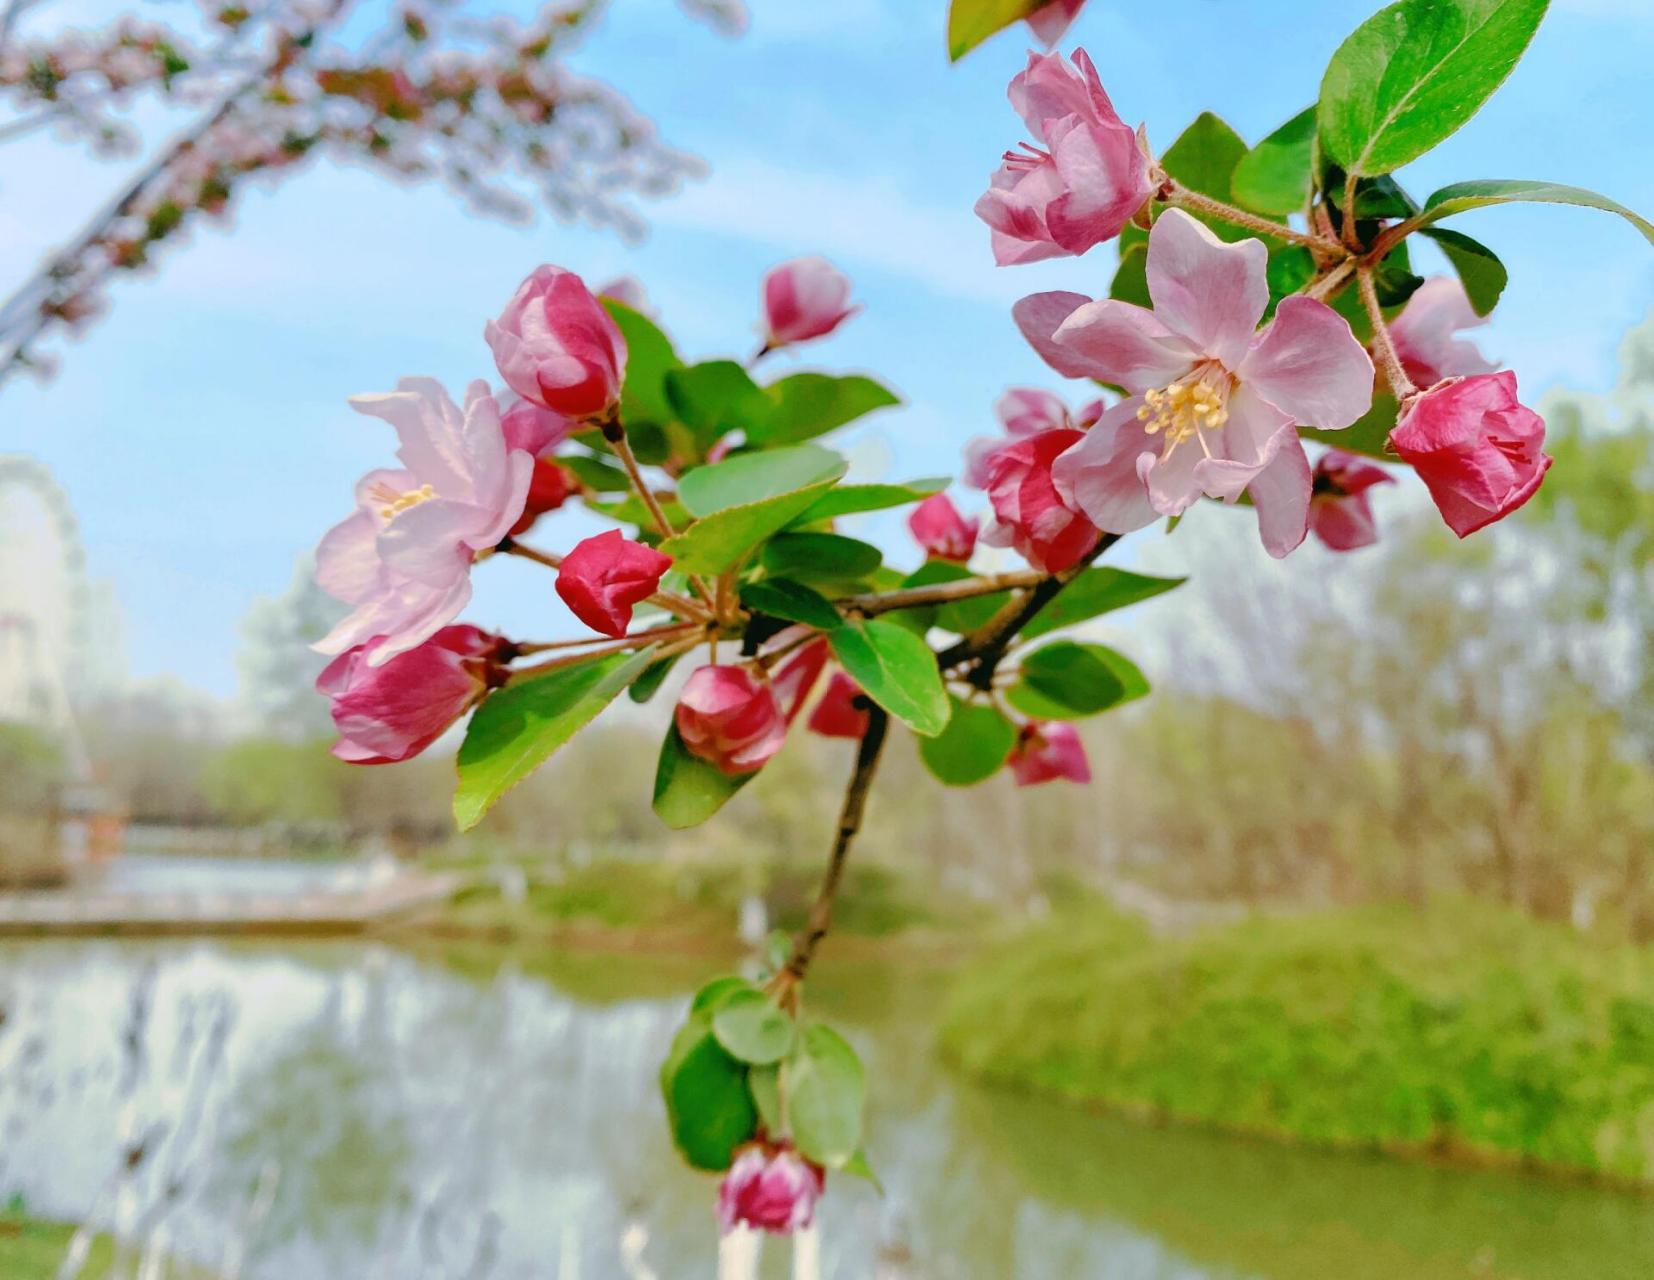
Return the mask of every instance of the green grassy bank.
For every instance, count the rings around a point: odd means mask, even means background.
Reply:
[[[1594,944],[1566,930],[1463,902],[1419,912],[1386,908],[1254,921],[1179,938],[1151,938],[1140,925],[1102,909],[1053,923],[974,958],[962,972],[942,1019],[941,1045],[948,1059],[981,1081],[1177,1120],[1333,1147],[1390,1150],[1547,1167],[1654,1187],[1654,952]]]
[[[0,1276],[8,1280],[54,1280],[63,1261],[75,1228],[70,1225],[37,1219],[14,1209],[0,1209]],[[114,1260],[113,1244],[108,1236],[100,1235],[93,1240],[84,1268],[78,1273],[79,1280],[106,1280]],[[177,1280],[206,1279],[206,1273],[174,1263],[167,1269],[167,1275]]]

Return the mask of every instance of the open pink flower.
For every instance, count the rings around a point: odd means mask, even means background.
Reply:
[[[986,489],[988,484],[988,463],[993,454],[1016,438],[1049,429],[1087,429],[1100,418],[1106,406],[1100,398],[1090,402],[1072,416],[1062,398],[1047,391],[1031,388],[1014,388],[1007,391],[996,404],[995,409],[1004,429],[1005,435],[972,438],[965,447],[965,482],[975,488]]]
[[[507,448],[498,409],[484,382],[470,384],[463,413],[436,381],[426,378],[404,378],[395,392],[352,397],[356,411],[388,421],[398,433],[403,468],[372,471],[356,486],[357,512],[330,530],[318,545],[316,580],[325,591],[355,608],[315,649],[336,654],[363,644],[369,662],[377,666],[421,643],[457,616],[472,595],[469,574],[476,552],[495,547],[523,513],[534,464],[528,453]]]
[[[1027,15],[1025,20],[1034,34],[1048,49],[1054,47],[1063,37],[1083,6],[1086,0],[1052,0]]]
[[[717,1213],[722,1230],[727,1233],[739,1225],[776,1234],[787,1234],[809,1227],[825,1184],[825,1171],[796,1152],[790,1145],[753,1143],[742,1147],[719,1187]]]
[[[1074,727],[1067,722],[1029,722],[1023,726],[1007,760],[1017,786],[1030,786],[1058,780],[1066,780],[1083,784],[1091,781],[1091,772],[1083,743]]]
[[[320,675],[315,687],[332,701],[331,713],[341,738],[331,751],[337,758],[356,764],[383,764],[403,761],[421,753],[504,677],[504,640],[470,625],[444,627],[427,640],[376,667],[368,662],[362,645],[339,655]]]
[[[969,561],[974,552],[980,521],[963,517],[946,494],[939,493],[922,500],[910,515],[907,523],[911,533],[928,557],[963,563]]]
[[[850,303],[851,281],[822,257],[805,257],[779,264],[765,275],[762,286],[766,343],[771,349],[829,334],[857,309]]]
[[[1078,50],[1070,63],[1057,54],[1031,54],[1027,67],[1009,85],[1010,102],[1043,147],[1023,142],[1021,151],[1009,151],[974,210],[992,229],[992,249],[998,265],[1010,265],[1064,255],[1078,255],[1116,236],[1152,194],[1146,161],[1134,131],[1118,117],[1086,52]]]
[[[988,493],[995,518],[980,536],[988,545],[1013,547],[1035,568],[1048,573],[1059,572],[1076,564],[1098,542],[1099,529],[1060,493],[1053,479],[1052,466],[1065,452],[1086,437],[1084,432],[1068,429],[1052,429],[1017,439],[995,452],[988,462]]]
[[[843,671],[835,671],[809,718],[807,728],[821,736],[859,740],[865,735],[869,720],[869,705],[865,694],[853,678]]]
[[[497,320],[488,322],[483,331],[504,380],[519,396],[568,418],[582,420],[600,416],[618,403],[628,354],[626,341],[608,313],[574,272],[544,264],[525,280]]]
[[[1256,330],[1269,301],[1265,246],[1258,239],[1226,244],[1190,215],[1175,209],[1163,212],[1150,234],[1146,270],[1153,311],[1117,300],[1091,301],[1072,293],[1041,293],[1022,299],[1013,310],[1023,334],[1054,369],[1068,376],[1095,378],[1125,387],[1133,396],[1108,410],[1053,472],[1059,492],[1107,532],[1124,533],[1185,510],[1203,494],[1231,501],[1248,491],[1258,511],[1260,532],[1270,554],[1283,557],[1306,535],[1312,475],[1295,426],[1342,429],[1364,414],[1372,401],[1373,365],[1345,320],[1324,304],[1304,297],[1286,297],[1267,328]]]
[[[635,606],[658,591],[660,580],[672,563],[670,556],[625,537],[618,528],[581,540],[561,561],[556,581],[556,592],[579,619],[594,630],[615,638],[622,638],[631,622]]]
[[[1428,388],[1447,378],[1494,372],[1498,366],[1486,360],[1473,342],[1454,336],[1458,331],[1487,324],[1487,318],[1476,314],[1458,277],[1440,276],[1427,280],[1407,302],[1400,315],[1387,328],[1408,378],[1421,388]]]
[[[1506,516],[1526,502],[1539,487],[1553,459],[1541,452],[1546,428],[1542,417],[1518,402],[1516,375],[1506,371],[1455,379],[1439,385],[1410,402],[1389,438],[1392,447],[1419,473],[1448,526],[1461,538]]]
[[[1309,521],[1311,531],[1331,550],[1345,552],[1373,544],[1379,539],[1368,490],[1381,483],[1394,483],[1394,477],[1382,467],[1338,450],[1328,450],[1318,460],[1314,469]]]

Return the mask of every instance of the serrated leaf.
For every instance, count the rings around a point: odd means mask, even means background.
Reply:
[[[1424,203],[1417,226],[1427,226],[1458,213],[1482,207],[1515,202],[1565,204],[1596,209],[1617,214],[1631,223],[1650,243],[1654,243],[1654,224],[1626,207],[1600,194],[1581,188],[1552,183],[1520,180],[1478,180],[1449,185],[1433,193]]]
[[[755,1136],[759,1116],[748,1086],[746,1068],[719,1045],[706,1019],[693,1017],[678,1034],[663,1070],[662,1088],[674,1143],[691,1167],[716,1172],[729,1168],[735,1148]]]
[[[1174,589],[1186,582],[1187,578],[1166,578],[1139,574],[1113,567],[1090,567],[1069,582],[1023,629],[1021,637],[1028,640],[1146,600]]]
[[[461,830],[470,830],[507,791],[529,775],[592,719],[655,661],[652,649],[630,654],[614,654],[538,676],[520,679],[488,696],[473,716],[457,758],[459,780],[452,807]]]
[[[753,1065],[765,1065],[778,1062],[791,1051],[796,1037],[796,1023],[768,997],[757,989],[732,992],[712,1014],[713,1032],[722,1048],[738,1060]]]
[[[714,765],[693,755],[685,748],[674,724],[668,728],[658,760],[652,800],[653,809],[664,824],[674,830],[688,829],[706,821],[755,776],[757,771],[731,777]]]
[[[1043,4],[1047,0],[952,0],[949,10],[948,27],[948,43],[950,60],[955,61],[997,32],[1025,17]]]
[[[1232,180],[1236,167],[1248,150],[1247,144],[1234,129],[1214,113],[1204,111],[1167,149],[1160,160],[1166,172],[1186,187],[1225,202],[1233,202]],[[1257,232],[1210,215],[1188,211],[1226,241],[1260,237]]]
[[[795,447],[740,454],[718,463],[697,467],[684,474],[679,481],[678,500],[691,515],[698,517],[792,493],[820,483],[834,481],[844,474],[846,463],[840,455],[812,444]]]
[[[648,318],[615,300],[606,298],[601,301],[626,340],[628,349],[627,366],[622,389],[621,414],[629,432],[636,432],[646,423],[661,425],[672,419],[672,411],[665,389],[665,373],[682,365],[667,335]]]
[[[1318,106],[1320,143],[1330,158],[1351,172],[1368,176],[1388,173],[1431,149],[1466,123],[1508,76],[1528,46],[1547,9],[1549,0],[1399,0],[1363,23],[1335,52],[1323,79]]]
[[[782,1088],[787,1104],[788,1119],[796,1146],[809,1158],[830,1169],[842,1169],[860,1149],[865,1088],[865,1072],[852,1046],[828,1026],[817,1023],[802,1028],[797,1049],[782,1065]]]
[[[796,491],[742,506],[726,508],[696,521],[687,529],[661,544],[661,550],[672,557],[677,567],[688,573],[718,573],[732,567],[750,551],[788,525],[831,487],[831,480]]]
[[[946,489],[950,482],[948,476],[919,479],[900,484],[841,485],[832,489],[798,519],[798,525],[812,524],[850,514],[891,508],[922,500]]]
[[[748,443],[765,447],[793,444],[824,434],[880,408],[898,404],[900,398],[879,383],[864,376],[834,376],[816,373],[799,373],[782,379],[765,389],[773,405],[763,422],[748,429]]]
[[[970,786],[991,777],[1004,763],[1016,740],[1017,730],[1001,712],[993,706],[967,703],[954,698],[952,713],[947,726],[939,736],[919,739],[921,760],[937,779],[949,786]]]
[[[1257,213],[1282,217],[1304,211],[1311,189],[1313,156],[1316,130],[1316,108],[1312,105],[1269,134],[1238,161],[1231,175],[1231,192],[1235,202]]]
[[[785,578],[769,578],[742,586],[740,593],[741,602],[748,610],[827,631],[842,624],[843,619],[835,606],[824,596],[804,584]]]
[[[726,433],[734,430],[747,431],[764,420],[771,408],[770,400],[740,364],[729,360],[715,360],[668,370],[664,382],[667,398],[677,419],[689,428],[703,451]]]
[[[1488,316],[1495,308],[1508,282],[1508,271],[1493,251],[1470,237],[1448,228],[1427,228],[1419,232],[1437,243],[1458,275],[1473,309],[1478,316]]]
[[[680,655],[653,662],[628,688],[628,696],[633,703],[641,705],[651,700],[678,661]]]
[[[840,582],[857,580],[876,570],[882,562],[882,554],[878,547],[860,540],[836,534],[819,532],[784,532],[776,535],[764,548],[762,561],[766,574],[818,582]]]
[[[849,622],[828,634],[834,656],[871,699],[922,736],[934,736],[946,728],[951,706],[937,667],[935,654],[921,638],[902,626],[881,619]]]

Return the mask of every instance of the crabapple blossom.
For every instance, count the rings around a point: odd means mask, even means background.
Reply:
[[[823,257],[805,257],[783,263],[771,269],[764,278],[762,286],[766,346],[771,349],[827,335],[858,309],[850,303],[851,281]]]
[[[487,323],[484,333],[505,383],[524,399],[569,418],[584,420],[607,414],[618,403],[628,355],[626,341],[612,318],[574,272],[543,264],[524,281],[497,320]]]
[[[358,764],[383,764],[403,761],[421,753],[505,677],[504,659],[510,648],[500,637],[466,624],[442,628],[422,643],[376,666],[366,660],[366,646],[356,646],[338,656],[320,673],[315,688],[331,700],[331,714],[341,737],[331,750],[339,759]]]
[[[1052,467],[1059,457],[1086,437],[1082,431],[1057,428],[1018,439],[996,451],[988,462],[988,494],[995,518],[980,536],[988,545],[1013,547],[1036,569],[1054,574],[1073,566],[1098,543],[1099,529],[1076,507],[1066,500],[1053,481]]]
[[[660,580],[672,563],[670,557],[642,543],[626,538],[619,529],[613,529],[582,540],[562,559],[556,582],[557,594],[580,620],[597,632],[616,638],[622,638],[631,622],[634,607],[658,591]]]
[[[1381,483],[1394,483],[1394,477],[1384,468],[1338,450],[1328,450],[1317,461],[1313,473],[1309,528],[1323,544],[1333,551],[1349,551],[1373,544],[1379,539],[1368,490]]]
[[[810,731],[826,737],[860,739],[865,735],[869,721],[869,705],[864,693],[855,680],[843,671],[835,671],[821,697],[813,709],[807,724]]]
[[[1009,100],[1041,145],[1022,142],[1020,151],[1008,151],[974,211],[992,230],[992,250],[998,265],[1011,265],[1064,255],[1078,255],[1118,235],[1153,193],[1147,163],[1135,132],[1118,117],[1087,53],[1077,49],[1071,63],[1055,53],[1031,54],[1026,68],[1009,83]]]
[[[1518,401],[1516,374],[1506,371],[1454,379],[1426,391],[1409,402],[1389,440],[1403,460],[1411,464],[1425,484],[1448,526],[1461,538],[1502,518],[1525,503],[1538,489],[1553,459],[1542,452],[1545,432],[1544,419]]]
[[[987,488],[987,464],[993,453],[1008,443],[1007,437],[1014,438],[1051,428],[1090,428],[1104,412],[1104,401],[1099,398],[1088,403],[1072,416],[1062,398],[1048,391],[1030,388],[1014,388],[1007,391],[995,405],[1005,435],[976,437],[967,442],[964,452],[964,477],[967,484],[980,489]]]
[[[787,1234],[811,1226],[816,1204],[825,1187],[825,1171],[785,1144],[752,1143],[740,1150],[720,1185],[717,1206],[718,1219],[724,1233],[739,1225],[776,1234]]]
[[[907,522],[910,532],[928,557],[962,563],[969,561],[974,551],[980,521],[963,517],[946,494],[939,493],[922,500],[910,515]]]
[[[1087,784],[1092,778],[1084,745],[1073,725],[1066,722],[1030,722],[1022,726],[1007,761],[1016,785],[1022,787],[1060,780]]]
[[[526,452],[507,447],[496,401],[481,380],[469,385],[463,412],[433,378],[403,378],[394,392],[353,397],[350,403],[358,412],[388,421],[398,433],[403,468],[371,471],[356,487],[357,511],[325,534],[317,550],[316,582],[329,594],[355,608],[315,649],[335,654],[363,645],[369,664],[379,665],[421,643],[456,617],[471,597],[470,570],[478,552],[495,548],[523,513],[535,460]]]
[[[684,687],[675,710],[675,724],[688,752],[717,766],[726,775],[737,776],[760,769],[781,747],[788,727],[825,665],[828,649],[823,640],[809,642],[775,673],[774,679],[754,664],[704,666],[693,672]],[[794,632],[792,628],[775,638],[784,645]]]
[[[1256,239],[1227,244],[1183,210],[1163,212],[1150,233],[1146,268],[1152,310],[1114,299],[1090,301],[1074,293],[1035,294],[1017,303],[1014,313],[1023,334],[1054,369],[1068,376],[1097,378],[1127,388],[1131,398],[1109,409],[1053,471],[1059,493],[1109,533],[1125,533],[1185,510],[1203,494],[1231,502],[1248,492],[1257,509],[1262,540],[1272,556],[1283,557],[1303,541],[1307,528],[1312,473],[1295,427],[1345,428],[1365,413],[1372,399],[1373,364],[1345,320],[1323,303],[1297,295],[1282,300],[1270,324],[1257,331],[1269,300],[1265,245]]]
[[[1494,372],[1498,366],[1486,360],[1472,341],[1454,336],[1458,331],[1487,324],[1487,318],[1476,314],[1458,277],[1440,276],[1429,279],[1412,294],[1399,316],[1387,326],[1391,341],[1407,377],[1419,388],[1428,388],[1447,378]]]
[[[535,458],[534,470],[522,515],[508,532],[514,537],[523,534],[543,515],[560,508],[579,488],[567,470],[553,460],[554,451],[578,425],[574,422],[528,401],[520,399],[502,412],[502,425],[508,448],[525,450]]]
[[[1052,0],[1027,15],[1025,20],[1033,33],[1048,49],[1054,47],[1062,38],[1084,5],[1085,0]]]

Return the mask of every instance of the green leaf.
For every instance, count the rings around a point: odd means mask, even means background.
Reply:
[[[949,786],[970,786],[992,776],[1004,763],[1016,740],[1017,730],[1001,712],[993,706],[967,703],[953,698],[953,710],[947,726],[939,736],[919,739],[920,755],[925,765],[938,780]]]
[[[690,1012],[692,1016],[703,1013],[709,1018],[722,1004],[736,992],[751,989],[751,983],[739,976],[727,975],[713,979],[702,986],[693,998]]]
[[[706,821],[755,776],[758,771],[731,777],[714,765],[693,755],[685,748],[674,724],[668,728],[658,760],[652,800],[653,809],[664,824],[674,830],[688,829]]]
[[[665,375],[682,364],[669,339],[651,320],[614,299],[602,299],[603,304],[626,340],[628,348],[627,366],[622,390],[621,415],[630,431],[646,423],[663,424],[671,420],[673,413],[665,388]]]
[[[946,489],[951,480],[947,477],[917,479],[901,484],[879,484],[841,485],[831,490],[798,519],[800,525],[811,524],[849,514],[885,509],[923,500]]]
[[[846,1174],[860,1178],[868,1182],[882,1195],[884,1191],[883,1185],[872,1168],[864,1150],[858,1149],[841,1170]]]
[[[598,458],[582,454],[569,454],[556,457],[557,463],[573,473],[588,488],[599,493],[628,492],[631,482],[622,470]]]
[[[1006,690],[1006,700],[1015,709],[1032,718],[1043,720],[1073,720],[1096,712],[1082,712],[1026,683],[1019,683]],[[1103,645],[1089,644],[1082,646],[1109,668],[1120,685],[1123,693],[1111,706],[1118,706],[1145,696],[1150,690],[1149,683],[1141,671],[1130,659]]]
[[[748,1072],[748,1086],[761,1122],[768,1134],[780,1134],[784,1129],[784,1119],[780,1094],[779,1065],[754,1066]]]
[[[915,623],[922,622],[921,634],[932,625],[939,625],[958,634],[963,634],[983,625],[1009,598],[1009,592],[999,592],[941,605],[902,610],[900,616]],[[974,576],[966,566],[939,559],[931,559],[900,583],[901,587],[917,587],[960,581]]]
[[[745,431],[764,420],[771,408],[769,399],[740,364],[729,360],[719,360],[668,370],[665,376],[665,389],[668,400],[678,420],[691,429],[703,451],[726,433],[735,430]]]
[[[741,588],[740,597],[742,605],[754,612],[828,631],[842,624],[843,618],[828,599],[813,589],[793,580],[777,577],[747,584]]]
[[[1654,243],[1654,224],[1622,205],[1600,194],[1581,188],[1552,183],[1520,180],[1479,180],[1453,184],[1436,191],[1425,200],[1418,226],[1427,226],[1447,217],[1472,209],[1513,202],[1565,204],[1596,209],[1617,214],[1631,223],[1650,243]]]
[[[1311,190],[1316,124],[1316,108],[1312,105],[1269,134],[1238,161],[1232,174],[1232,195],[1236,203],[1261,214],[1283,217],[1304,211]]]
[[[770,999],[755,987],[731,993],[712,1014],[712,1027],[719,1044],[732,1056],[748,1064],[763,1065],[778,1062],[792,1050],[796,1033],[796,1023]]]
[[[1248,150],[1247,144],[1231,126],[1211,112],[1203,112],[1168,148],[1161,161],[1168,174],[1186,187],[1224,202],[1233,202],[1233,173]],[[1191,213],[1224,239],[1230,241],[1259,237],[1257,232],[1209,215]]]
[[[872,544],[837,534],[817,532],[784,532],[775,536],[764,548],[761,560],[767,575],[813,581],[840,582],[857,580],[877,569],[882,561],[881,550]]]
[[[1023,18],[1041,6],[1047,0],[952,0],[949,11],[948,28],[949,60],[956,61],[992,35]]]
[[[1021,633],[1023,639],[1030,640],[1054,631],[1140,602],[1169,591],[1183,584],[1187,578],[1165,578],[1139,574],[1112,567],[1090,567],[1069,582],[1029,623]]]
[[[1024,656],[1020,663],[1020,684],[1066,712],[1062,718],[1076,718],[1105,711],[1125,698],[1125,686],[1108,661],[1101,656],[1102,646],[1069,641],[1056,641]]]
[[[797,447],[739,454],[718,463],[694,468],[683,475],[679,482],[679,500],[689,513],[698,517],[784,495],[826,481],[835,481],[844,474],[846,463],[840,455],[812,444]]]
[[[875,702],[922,736],[934,736],[945,729],[951,708],[932,650],[914,632],[883,619],[848,622],[830,633],[831,648],[837,660]]]
[[[829,481],[746,505],[726,508],[698,520],[687,529],[661,544],[661,550],[672,557],[677,568],[690,573],[719,573],[732,567],[755,547],[788,525],[831,487]]]
[[[628,695],[632,702],[640,705],[649,702],[680,658],[675,656],[654,662],[628,687]]]
[[[509,789],[524,779],[589,722],[656,660],[652,648],[636,653],[610,655],[534,677],[519,679],[490,695],[474,714],[457,757],[459,781],[452,806],[461,830],[470,830]]]
[[[1545,14],[1550,0],[1399,0],[1364,22],[1335,52],[1322,83],[1317,114],[1322,148],[1347,171],[1369,176],[1388,173],[1436,146],[1465,124],[1506,79],[1526,49]]]
[[[1153,303],[1148,291],[1146,273],[1147,245],[1139,244],[1122,249],[1118,267],[1111,282],[1109,294],[1110,298],[1146,308],[1152,308]]]
[[[1397,421],[1399,407],[1395,399],[1386,392],[1375,393],[1372,407],[1360,420],[1343,430],[1324,430],[1312,428],[1300,428],[1300,435],[1348,452],[1360,454],[1394,464],[1398,460],[1393,453],[1386,452],[1386,442]]]
[[[694,1168],[716,1172],[729,1168],[735,1148],[755,1135],[759,1116],[748,1086],[746,1068],[719,1045],[705,1015],[692,1016],[679,1032],[662,1070],[662,1090],[674,1141],[687,1162]]]
[[[1508,272],[1496,255],[1488,248],[1470,237],[1446,228],[1427,228],[1419,233],[1436,242],[1458,274],[1473,309],[1478,316],[1488,316],[1495,308],[1508,282]]]
[[[798,443],[835,429],[879,408],[899,404],[898,397],[878,382],[862,376],[838,377],[816,373],[800,373],[781,379],[766,389],[773,405],[765,420],[748,428],[747,435],[749,444],[765,447]]]
[[[782,1065],[782,1082],[792,1134],[799,1151],[829,1169],[842,1169],[860,1150],[866,1074],[852,1046],[828,1026],[817,1023],[804,1027],[796,1050]]]

